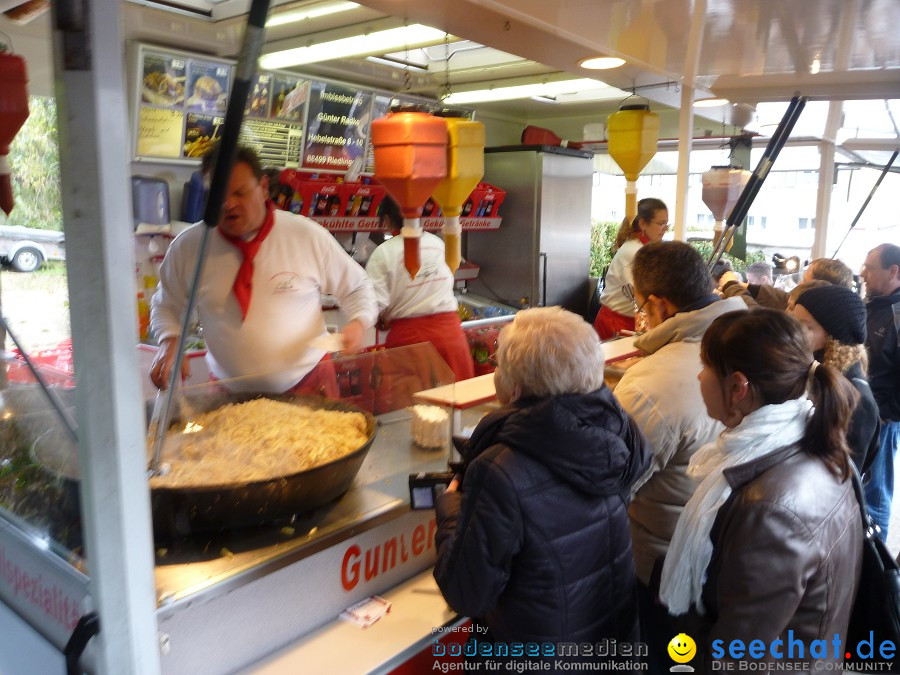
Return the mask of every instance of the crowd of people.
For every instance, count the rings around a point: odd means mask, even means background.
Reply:
[[[701,256],[686,243],[646,241],[629,254],[630,299],[649,329],[634,341],[645,356],[626,370],[612,393],[603,382],[602,343],[583,318],[556,308],[523,309],[500,335],[495,381],[501,408],[481,420],[464,452],[467,468],[438,500],[435,579],[452,608],[473,618],[488,642],[547,644],[638,641],[647,651],[618,665],[652,673],[671,672],[671,641],[684,633],[696,641],[695,672],[745,668],[749,655],[727,651],[727,644],[764,645],[749,665],[762,671],[785,658],[773,645],[804,644],[806,649],[794,655],[792,669],[841,669],[844,651],[814,652],[809,645],[845,638],[862,569],[863,526],[851,476],[858,471],[866,482],[866,504],[886,533],[890,512],[900,399],[900,247],[887,243],[870,252],[863,275],[868,287],[867,303],[851,288],[852,274],[840,261],[813,261],[795,292],[770,293],[771,269],[754,268],[756,289],[726,272],[718,290]],[[519,659],[491,649],[477,652],[499,661]],[[531,659],[559,664],[542,652]]]
[[[791,294],[772,287],[772,268],[756,264],[744,283],[726,269],[716,283],[694,247],[661,239],[669,226],[665,203],[644,198],[633,222],[624,224],[595,326],[559,307],[523,309],[500,334],[494,379],[500,407],[480,421],[462,452],[466,467],[438,499],[435,579],[450,607],[473,620],[487,645],[620,642],[647,645],[641,658],[653,673],[670,672],[670,640],[684,632],[697,642],[696,671],[710,672],[744,656],[715,651],[716,643],[800,641],[808,648],[797,660],[812,665],[812,642],[846,635],[861,568],[863,529],[851,476],[855,470],[865,477],[865,502],[886,537],[894,486],[894,462],[900,431],[900,246],[885,243],[869,252],[862,273],[868,301],[852,290],[853,274],[838,260],[814,260]],[[390,329],[389,346],[431,341],[459,379],[472,376],[440,239],[426,234],[422,242],[422,271],[412,280],[403,270],[401,241],[389,239],[370,258],[368,274],[314,221],[271,208],[268,180],[253,152],[240,149],[199,288],[197,308],[205,330],[212,377],[272,392],[337,393],[327,351],[310,345],[326,332],[319,294],[335,294],[350,320],[343,332],[343,351],[354,353],[377,320]],[[152,304],[152,325],[161,345],[150,375],[160,388],[170,384],[175,345],[203,230],[202,223],[177,236],[166,256]],[[647,325],[634,344],[645,356],[627,370],[612,392],[605,383],[602,336]],[[830,651],[818,660],[833,667],[844,655]],[[389,202],[384,219],[394,227],[398,217]],[[489,659],[517,658],[487,650],[477,652]],[[758,663],[776,658],[767,650]],[[553,660],[544,650],[533,658]]]

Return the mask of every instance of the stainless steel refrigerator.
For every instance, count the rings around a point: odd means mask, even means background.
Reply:
[[[552,146],[506,146],[485,149],[485,180],[507,191],[507,195],[500,208],[501,224],[499,230],[467,232],[465,254],[467,259],[480,265],[479,277],[467,284],[471,292],[515,307],[559,305],[584,316],[588,308],[592,181],[593,163],[591,153]]]

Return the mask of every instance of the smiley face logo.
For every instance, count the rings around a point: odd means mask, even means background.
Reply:
[[[688,635],[684,633],[678,633],[668,644],[667,650],[671,659],[677,663],[684,664],[692,660],[696,654],[696,645],[693,639]]]

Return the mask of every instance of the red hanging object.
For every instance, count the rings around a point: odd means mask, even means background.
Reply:
[[[25,62],[21,56],[0,51],[0,207],[8,216],[14,207],[14,203],[10,171],[7,159],[10,144],[28,117],[29,113],[28,108],[27,81]]]

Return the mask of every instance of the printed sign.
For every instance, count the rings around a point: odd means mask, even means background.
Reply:
[[[311,84],[306,127],[307,135],[302,164],[303,168],[342,171],[348,169],[356,157],[363,157],[365,150],[369,124],[371,119],[373,94],[370,90],[361,92],[352,88],[314,80]]]
[[[303,145],[303,127],[299,124],[292,124],[278,120],[263,120],[250,118],[245,120],[242,126],[238,142],[255,150],[259,156],[263,166],[272,166],[280,168],[296,168],[299,163]]]
[[[304,119],[305,106],[309,96],[310,81],[301,79],[275,75],[273,86],[273,95],[272,116],[278,118],[300,122]]]
[[[155,54],[147,54],[144,60],[142,68],[141,101],[145,103],[161,106],[181,108],[185,95],[185,73],[186,63],[185,59]]]
[[[224,116],[198,113],[188,113],[184,139],[183,152],[185,157],[191,157],[202,158],[215,144],[218,140],[218,136],[221,127],[224,123]]]
[[[225,113],[229,87],[231,66],[221,64],[199,61],[191,61],[188,71],[188,88],[189,96],[186,100],[186,109],[216,113]]]
[[[149,107],[142,107],[139,116],[139,126],[137,144],[137,155],[172,158],[181,157],[182,131],[184,113],[179,110]]]

